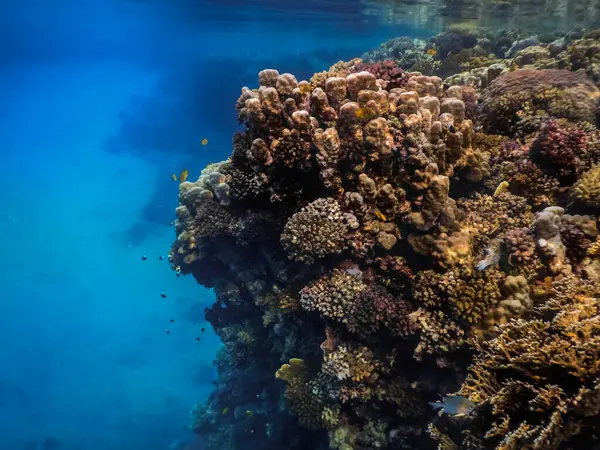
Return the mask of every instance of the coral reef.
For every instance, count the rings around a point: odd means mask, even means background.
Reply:
[[[394,40],[359,60],[341,62],[305,81],[269,68],[259,73],[257,88],[244,87],[235,108],[244,131],[235,136],[230,159],[205,167],[197,181],[181,183],[175,228],[177,236],[169,255],[173,269],[215,290],[216,302],[205,314],[224,343],[215,363],[220,375],[209,401],[195,410],[193,428],[206,437],[209,449],[483,449],[573,449],[600,446],[600,365],[600,248],[597,224],[600,201],[600,167],[596,113],[599,94],[595,74],[594,36],[541,36],[537,38],[504,32],[497,36],[456,28],[425,42]],[[431,74],[414,70],[429,64]]]

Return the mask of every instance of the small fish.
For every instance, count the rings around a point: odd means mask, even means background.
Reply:
[[[201,332],[205,332],[205,328],[201,328]]]
[[[444,396],[441,401],[435,402],[429,402],[430,406],[435,409],[440,409],[442,412],[456,417],[465,416],[471,413],[476,406],[477,405],[465,397],[459,396]]]
[[[172,179],[173,181],[177,181],[177,175],[173,173],[172,175]]]
[[[189,173],[187,169],[183,169],[181,173],[180,172],[179,180],[180,182],[184,182],[187,180],[188,176]]]
[[[366,107],[362,107],[362,108],[357,109],[355,113],[356,117],[362,120],[368,120],[370,119],[376,115],[374,111],[370,108]]]
[[[165,258],[163,256],[158,256],[160,257],[157,259],[162,260]]]
[[[453,124],[450,124],[448,128],[449,131],[453,133],[457,132],[456,131],[456,130]]]
[[[200,338],[198,337],[197,336],[195,340],[197,341],[195,342],[200,342]]]
[[[502,243],[502,239],[496,238],[491,241],[486,249],[486,256],[483,260],[479,261],[476,265],[476,269],[480,271],[484,270],[488,267],[493,266],[499,263],[501,257]]]
[[[228,407],[224,407],[221,412],[222,416],[226,415],[229,409]]]
[[[245,413],[246,416],[251,417],[255,414],[250,410],[246,410]]]
[[[167,297],[166,293],[162,292],[161,295],[162,298],[167,298]]]
[[[171,322],[169,323],[174,323],[175,320],[173,319],[168,320]]]
[[[170,330],[168,329],[166,329],[165,332],[166,334],[170,334]]]
[[[431,48],[426,51],[427,56],[428,55],[431,56],[435,56],[437,53],[438,52],[437,49],[433,48]]]
[[[142,258],[143,261],[147,260],[147,256],[145,255],[143,255]]]
[[[201,144],[204,146],[208,144],[208,140],[209,139],[205,138],[203,140],[202,138]]]
[[[385,221],[387,220],[385,215],[378,210],[376,210],[375,215],[377,218],[383,221]]]
[[[301,94],[306,94],[311,92],[312,90],[310,84],[302,84],[299,86],[299,90]]]
[[[493,197],[495,197],[507,191],[509,184],[507,181],[502,181],[498,186],[494,192]]]

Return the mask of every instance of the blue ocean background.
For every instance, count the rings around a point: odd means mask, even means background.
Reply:
[[[255,86],[258,71],[268,66],[304,79],[341,59],[351,59],[394,35],[426,36],[426,31],[366,22],[355,2],[310,1],[296,2],[176,1],[58,0],[24,0],[0,4],[0,246],[1,252],[0,275],[0,450],[106,450],[203,448],[184,430],[191,407],[207,397],[215,375],[212,363],[220,342],[203,318],[203,310],[213,302],[213,293],[197,285],[191,277],[176,277],[166,258],[174,235],[172,225],[179,186],[170,177],[187,167],[193,180],[207,162],[225,159],[231,151],[231,135],[238,128],[234,106],[242,85]]]

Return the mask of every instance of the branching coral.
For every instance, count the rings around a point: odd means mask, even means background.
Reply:
[[[482,430],[491,448],[559,449],[564,445],[576,448],[597,429],[596,417],[600,412],[600,393],[598,353],[600,342],[600,303],[597,286],[591,287],[571,277],[554,289],[547,303],[539,308],[541,318],[529,321],[520,319],[501,326],[499,336],[491,341],[484,343],[467,379],[459,392],[476,403],[481,412],[486,405],[492,406],[491,413]],[[546,319],[543,313],[552,313],[552,318]]]

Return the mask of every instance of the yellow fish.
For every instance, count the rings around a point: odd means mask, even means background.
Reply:
[[[355,114],[357,118],[367,120],[375,116],[375,110],[374,112],[371,108],[365,107],[357,109]]]
[[[385,221],[387,220],[385,215],[383,214],[378,210],[375,212],[375,216],[379,219],[383,221]]]
[[[209,139],[205,138],[203,139],[202,139],[201,143],[203,146],[208,144],[208,140]]]
[[[224,407],[221,412],[221,413],[223,416],[226,415],[229,409],[228,407]]]
[[[172,176],[173,181],[177,181],[177,177],[176,174],[173,173]]]
[[[188,176],[188,170],[184,168],[180,174],[179,179],[180,182],[185,182],[187,180]]]
[[[495,191],[493,195],[493,197],[495,197],[507,191],[509,184],[507,181],[502,181],[498,186]]]
[[[300,93],[305,94],[310,93],[312,89],[310,84],[303,84],[299,86],[299,89]]]
[[[435,56],[437,53],[437,49],[433,48],[431,48],[426,51],[427,56],[428,55],[431,56]]]

